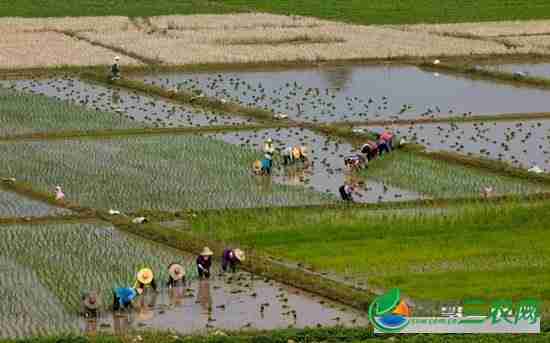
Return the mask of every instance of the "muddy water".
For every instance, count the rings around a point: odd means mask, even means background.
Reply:
[[[415,141],[426,146],[428,150],[436,151],[441,150],[451,151],[466,154],[470,154],[492,159],[505,161],[522,168],[528,168],[537,165],[546,172],[550,172],[550,120],[535,120],[531,121],[481,122],[450,124],[418,124],[393,128],[397,134],[411,141]]]
[[[480,66],[485,69],[503,72],[513,73],[517,73],[523,75],[535,77],[550,78],[550,63],[520,64],[517,63],[513,64],[489,65]]]
[[[81,329],[91,331],[95,326],[95,330],[122,333],[130,329],[172,329],[181,333],[192,333],[210,330],[271,329],[293,327],[301,328],[306,327],[344,325],[348,326],[367,325],[366,314],[329,301],[271,281],[253,277],[249,273],[241,272],[240,273],[214,277],[210,280],[196,280],[185,286],[161,290],[157,295],[152,292],[135,301],[133,310],[114,313],[105,311],[95,323],[87,320],[81,320]]]
[[[0,81],[0,85],[18,90],[37,94],[41,94],[61,100],[67,100],[98,111],[113,112],[117,115],[125,116],[133,120],[155,127],[192,127],[218,125],[235,125],[249,122],[251,120],[237,117],[211,113],[188,106],[168,102],[160,99],[142,95],[123,89],[107,87],[95,84],[91,84],[72,78],[58,78],[54,79],[34,80],[20,80]]]
[[[299,162],[289,167],[283,167],[280,160],[275,160],[272,179],[276,182],[287,184],[302,185],[310,187],[316,191],[334,194],[339,197],[338,188],[346,182],[357,182],[356,178],[344,166],[344,157],[354,152],[351,145],[332,140],[305,129],[267,129],[269,130],[248,131],[208,134],[206,135],[226,142],[261,150],[266,139],[272,137],[275,149],[282,150],[288,145],[303,145],[307,147],[307,153],[312,164],[308,165]],[[400,201],[422,198],[420,194],[410,191],[389,186],[375,181],[368,180],[359,189],[360,196],[353,198],[358,202]],[[258,177],[266,179],[268,177]],[[375,159],[372,163],[376,163]]]
[[[66,215],[71,214],[71,211],[65,209],[59,208],[37,201],[27,198],[11,192],[0,190],[0,217],[36,217],[60,215]]]
[[[135,78],[146,82],[168,88],[180,87],[248,105],[252,105],[286,113],[293,119],[311,122],[323,122],[349,120],[353,121],[362,120],[454,116],[463,116],[471,113],[480,114],[540,112],[550,110],[550,92],[538,90],[520,88],[425,71],[413,66],[388,66],[356,65],[354,66],[338,66],[291,70],[249,71],[210,73],[168,73]]]

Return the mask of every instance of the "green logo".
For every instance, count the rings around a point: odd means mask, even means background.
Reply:
[[[395,333],[400,331],[409,324],[410,311],[407,305],[400,297],[400,291],[397,287],[390,290],[386,293],[374,299],[374,300],[369,307],[369,311],[368,313],[369,319],[376,329],[386,333]]]

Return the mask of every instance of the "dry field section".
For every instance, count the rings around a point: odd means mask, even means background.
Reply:
[[[364,26],[347,24],[305,17],[251,13],[247,14],[168,16],[131,19],[124,17],[43,18],[0,18],[0,68],[17,68],[48,67],[64,65],[105,65],[110,63],[114,55],[123,55],[121,63],[127,65],[138,65],[143,61],[155,60],[160,63],[179,65],[205,63],[242,63],[354,59],[443,56],[458,56],[476,54],[504,54],[547,53],[550,42],[550,21],[507,22],[467,24],[393,26]]]

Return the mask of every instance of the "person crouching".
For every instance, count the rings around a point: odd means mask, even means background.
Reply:
[[[208,247],[204,247],[204,248],[200,255],[198,256],[196,261],[198,273],[199,277],[202,278],[208,279],[210,276],[210,271],[212,260],[211,255],[212,257],[213,253]]]
[[[232,272],[236,272],[237,268],[245,259],[245,255],[243,251],[239,249],[225,249],[222,256],[222,269],[225,273],[228,269]]]
[[[132,307],[132,302],[138,294],[142,294],[143,289],[138,289],[131,287],[123,287],[119,288],[115,288],[113,291],[113,311],[117,311],[120,309],[128,309]]]
[[[184,267],[179,264],[175,263],[171,263],[168,267],[168,275],[169,273],[168,280],[166,286],[170,288],[184,285],[185,283],[185,271]]]

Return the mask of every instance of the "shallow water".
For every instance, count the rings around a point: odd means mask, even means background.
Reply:
[[[37,217],[61,215],[66,215],[71,214],[71,211],[66,209],[55,207],[39,201],[33,200],[11,192],[0,190],[0,217]]]
[[[550,171],[550,120],[534,120],[530,121],[510,121],[459,123],[447,124],[442,123],[436,124],[419,124],[396,127],[394,129],[396,133],[410,141],[415,141],[425,146],[430,150],[434,151],[441,150],[457,152],[463,154],[470,154],[508,162],[515,166],[527,169],[535,165],[548,172]]]
[[[283,149],[288,145],[302,145],[307,147],[307,153],[312,165],[306,167],[301,163],[288,167],[283,167],[280,161],[275,160],[274,165],[275,170],[272,177],[275,182],[297,185],[305,185],[317,191],[334,194],[339,197],[338,188],[346,182],[352,182],[357,181],[353,174],[346,170],[344,164],[344,157],[355,151],[350,144],[339,142],[317,134],[309,130],[301,129],[268,129],[262,130],[219,133],[205,135],[230,143],[261,150],[266,139],[272,137],[275,149]],[[400,201],[418,199],[423,196],[414,192],[393,187],[374,181],[368,180],[359,190],[360,196],[355,196],[354,201],[361,202]],[[258,178],[268,181],[269,177],[259,176]],[[376,163],[375,159],[370,163]]]
[[[522,73],[528,76],[550,78],[550,63],[533,63],[529,64],[517,63],[511,64],[489,65],[480,66],[485,69],[503,72],[514,73]]]
[[[87,83],[74,78],[58,78],[54,79],[20,80],[0,81],[0,85],[18,90],[37,94],[41,94],[61,100],[68,100],[95,110],[111,112],[115,115],[121,115],[133,120],[157,127],[191,127],[221,125],[234,125],[252,122],[248,119],[212,113],[191,107],[170,102],[156,98],[143,95],[123,89],[106,87],[101,85]]]
[[[350,121],[384,119],[454,116],[473,114],[521,113],[549,111],[550,106],[550,92],[540,90],[517,88],[511,86],[425,71],[413,66],[348,65],[288,70],[280,70],[196,73],[168,73],[135,77],[135,79],[171,89],[177,87],[203,92],[208,95],[265,108],[278,112],[286,113],[293,119],[310,122]]]

